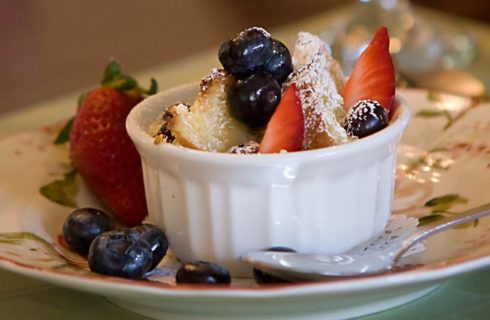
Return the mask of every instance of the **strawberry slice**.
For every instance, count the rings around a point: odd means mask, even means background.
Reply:
[[[289,152],[301,150],[304,133],[304,118],[301,103],[296,86],[293,83],[285,92],[280,102],[272,116],[268,124],[263,138],[258,149],[260,153],[276,153],[285,150]]]
[[[395,74],[392,60],[389,51],[389,35],[386,27],[380,27],[377,31],[374,37],[369,45],[361,55],[355,66],[353,71],[345,86],[343,91],[344,109],[347,110],[360,100],[368,99],[377,100],[389,113],[393,104],[395,93]]]

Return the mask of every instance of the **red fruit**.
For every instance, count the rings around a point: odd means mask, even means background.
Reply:
[[[143,92],[132,78],[121,75],[118,64],[115,70],[110,71],[108,66],[102,87],[89,92],[82,102],[73,123],[70,134],[70,154],[74,166],[101,201],[107,205],[118,220],[127,225],[132,226],[140,224],[147,214],[147,208],[144,189],[140,156],[128,135],[125,128],[126,117],[134,106],[143,99]]]
[[[346,84],[343,91],[344,109],[347,110],[360,100],[368,99],[378,101],[389,113],[393,104],[395,93],[395,74],[392,60],[389,51],[389,35],[386,27],[380,27],[377,31],[373,39],[367,48],[361,55],[355,66],[353,71]]]
[[[297,151],[301,150],[304,134],[304,118],[301,103],[296,86],[293,83],[285,92],[282,97],[280,102],[268,123],[264,136],[260,144],[259,149],[259,153],[276,153],[285,150],[289,152]]]

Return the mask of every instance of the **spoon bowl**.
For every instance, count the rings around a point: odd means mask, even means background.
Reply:
[[[285,252],[262,251],[250,252],[242,255],[242,259],[259,269],[283,279],[307,281],[336,277],[348,277],[370,275],[388,272],[397,265],[400,260],[412,247],[428,237],[461,224],[490,216],[490,203],[484,205],[470,209],[460,214],[452,216],[430,224],[419,227],[405,237],[399,246],[378,254],[361,254],[349,252],[337,255],[306,254]]]

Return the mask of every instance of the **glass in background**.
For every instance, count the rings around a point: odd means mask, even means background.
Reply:
[[[409,1],[403,0],[358,0],[352,7],[350,17],[327,30],[324,34],[326,41],[330,44],[333,55],[341,62],[344,72],[349,75],[360,54],[368,44],[377,28],[382,25],[386,26],[389,30],[390,36],[390,51],[393,55],[399,71],[407,74],[424,73],[442,69],[463,69],[470,64],[475,55],[475,44],[472,38],[466,34],[456,26],[440,25],[433,21],[423,20],[412,8]]]

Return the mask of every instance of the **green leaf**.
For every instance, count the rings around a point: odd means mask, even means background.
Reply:
[[[441,214],[430,214],[432,215],[425,216],[418,219],[419,223],[418,226],[422,226],[427,225],[443,218],[445,217]]]
[[[437,92],[433,91],[429,91],[427,97],[429,101],[434,102],[439,102],[443,99],[441,99],[441,95]]]
[[[151,78],[151,83],[150,88],[146,91],[144,92],[148,95],[151,95],[155,94],[158,90],[158,85],[157,81],[153,78]]]
[[[104,77],[101,84],[105,84],[109,83],[121,75],[121,67],[119,63],[114,60],[111,60],[109,64],[107,65],[104,73]]]
[[[433,148],[428,151],[429,153],[444,152],[448,152],[449,150],[448,148],[444,147],[435,147]]]
[[[429,200],[423,206],[430,207],[436,206],[442,204],[447,204],[447,203],[451,204],[456,202],[460,202],[464,199],[466,203],[466,199],[461,197],[457,194],[447,194],[447,195],[436,197]]]
[[[49,200],[62,205],[74,208],[78,207],[75,198],[78,192],[78,185],[76,179],[76,171],[72,170],[64,175],[64,179],[56,180],[41,187],[40,189],[40,193]]]
[[[426,207],[430,207],[433,214],[434,213],[441,212],[445,212],[447,213],[450,208],[456,204],[463,204],[467,203],[467,199],[457,194],[449,194],[442,196],[433,198],[427,201],[424,205]]]
[[[120,64],[113,60],[108,64],[105,70],[104,77],[101,84],[106,87],[110,87],[120,91],[125,91],[135,95],[151,95],[156,93],[158,89],[157,81],[153,77],[151,80],[150,89],[146,90],[140,87],[135,79],[129,75],[123,74]]]
[[[67,121],[65,125],[59,133],[54,142],[55,145],[62,144],[63,144],[69,141],[70,132],[74,121],[74,117],[73,117]]]
[[[422,110],[418,112],[417,112],[415,116],[418,117],[426,118],[430,118],[442,116],[445,116],[445,112],[440,110]]]
[[[88,96],[88,92],[84,92],[86,93],[82,93],[78,98],[78,100],[77,104],[78,108],[80,108],[82,104],[83,104],[87,97]]]
[[[436,159],[432,164],[432,168],[433,168],[441,170],[449,170],[450,166],[441,159]]]
[[[478,226],[479,220],[477,219],[478,220],[471,221],[458,225],[452,228],[457,229],[464,229],[472,227],[475,228]]]
[[[432,214],[454,214],[454,212],[450,212],[447,210],[449,210],[451,206],[448,204],[440,204],[442,205],[435,206],[431,211]]]
[[[122,77],[116,79],[110,83],[111,84],[109,85],[115,89],[123,91],[128,91],[133,89],[137,87],[137,81],[133,78],[129,76],[120,76]]]

